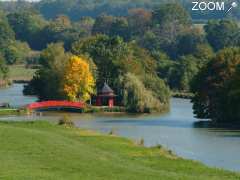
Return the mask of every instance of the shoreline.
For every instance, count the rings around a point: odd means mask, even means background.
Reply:
[[[176,98],[187,99],[191,99],[195,96],[194,95],[193,93],[179,92],[176,92],[172,91],[172,97]]]
[[[199,162],[204,165],[213,168],[218,168],[233,172],[240,172],[240,171],[226,168],[226,169],[220,167],[222,166],[214,166],[208,165],[204,163],[199,160],[194,160],[190,157],[185,157],[177,155],[171,148],[166,148],[169,146],[165,146],[161,144],[154,144],[153,146],[149,146],[144,144],[145,140],[142,137],[134,138],[135,140],[127,136],[122,136],[117,133],[116,133],[114,128],[107,131],[102,132],[97,130],[89,130],[92,128],[86,128],[86,130],[91,131],[93,131],[103,135],[112,135],[121,138],[121,137],[130,140],[147,148],[162,147],[167,151],[174,155],[178,156],[180,158],[193,161]],[[35,116],[28,116],[28,118],[26,122],[21,119],[21,115],[23,115],[22,118],[26,117],[24,113],[19,113],[21,112],[15,111],[18,113],[14,114],[5,114],[6,119],[9,119],[6,117],[18,117],[15,122],[13,118],[12,122],[11,120],[4,121],[4,115],[0,116],[2,120],[0,123],[1,125],[1,122],[6,122],[10,124],[18,122],[21,124],[28,123],[39,123],[43,121],[47,118],[48,119],[48,116],[43,115],[36,115],[40,118],[36,118]],[[63,114],[58,114],[57,118],[52,121],[52,120],[46,120],[48,123],[55,124],[60,120],[64,118],[65,115],[68,120],[70,119],[70,124],[74,123],[75,120],[71,118],[71,113],[68,117],[68,114],[62,113]],[[101,116],[105,117],[112,116],[112,114],[115,118],[115,115],[124,116],[127,114],[101,113],[85,113],[87,116],[87,114],[91,116]],[[82,130],[82,126],[75,126],[77,127],[73,127],[76,129]],[[201,127],[204,128],[211,128],[216,129],[216,127]],[[139,116],[137,115],[133,115],[134,118],[134,116]],[[194,127],[197,128],[202,128],[200,127]],[[49,117],[51,118],[51,114]],[[200,123],[202,122],[198,122],[196,123]]]

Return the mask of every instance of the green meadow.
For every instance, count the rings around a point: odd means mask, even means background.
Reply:
[[[55,180],[77,180],[81,179],[88,180],[128,180],[151,180],[181,179],[185,180],[190,179],[201,179],[205,180],[210,179],[228,179],[240,179],[240,174],[218,169],[210,168],[205,166],[200,163],[180,158],[175,156],[170,152],[160,147],[146,148],[138,143],[122,138],[111,135],[102,135],[91,131],[74,128],[69,128],[46,122],[1,122],[0,127],[0,179],[7,180],[30,180],[34,179]]]

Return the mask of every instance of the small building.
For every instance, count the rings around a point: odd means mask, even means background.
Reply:
[[[107,83],[104,83],[104,85],[100,92],[98,93],[96,101],[96,105],[99,106],[109,106],[111,109],[115,104],[115,99],[116,95],[115,95],[113,90],[111,89]]]

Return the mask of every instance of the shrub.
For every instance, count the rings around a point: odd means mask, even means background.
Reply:
[[[61,118],[60,119],[58,123],[60,125],[62,125],[68,127],[73,127],[74,125],[73,121],[72,121],[68,115],[65,115]]]
[[[145,142],[143,138],[140,139],[140,140],[135,143],[139,146],[144,146]]]
[[[115,129],[111,129],[111,132],[110,130],[109,135],[113,136],[116,135],[116,130]]]

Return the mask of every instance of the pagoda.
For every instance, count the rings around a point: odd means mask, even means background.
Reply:
[[[114,92],[109,86],[106,82],[105,82],[103,87],[99,93],[98,94],[96,101],[96,105],[99,106],[107,106],[111,108],[114,107],[114,100],[116,96],[114,93]]]

